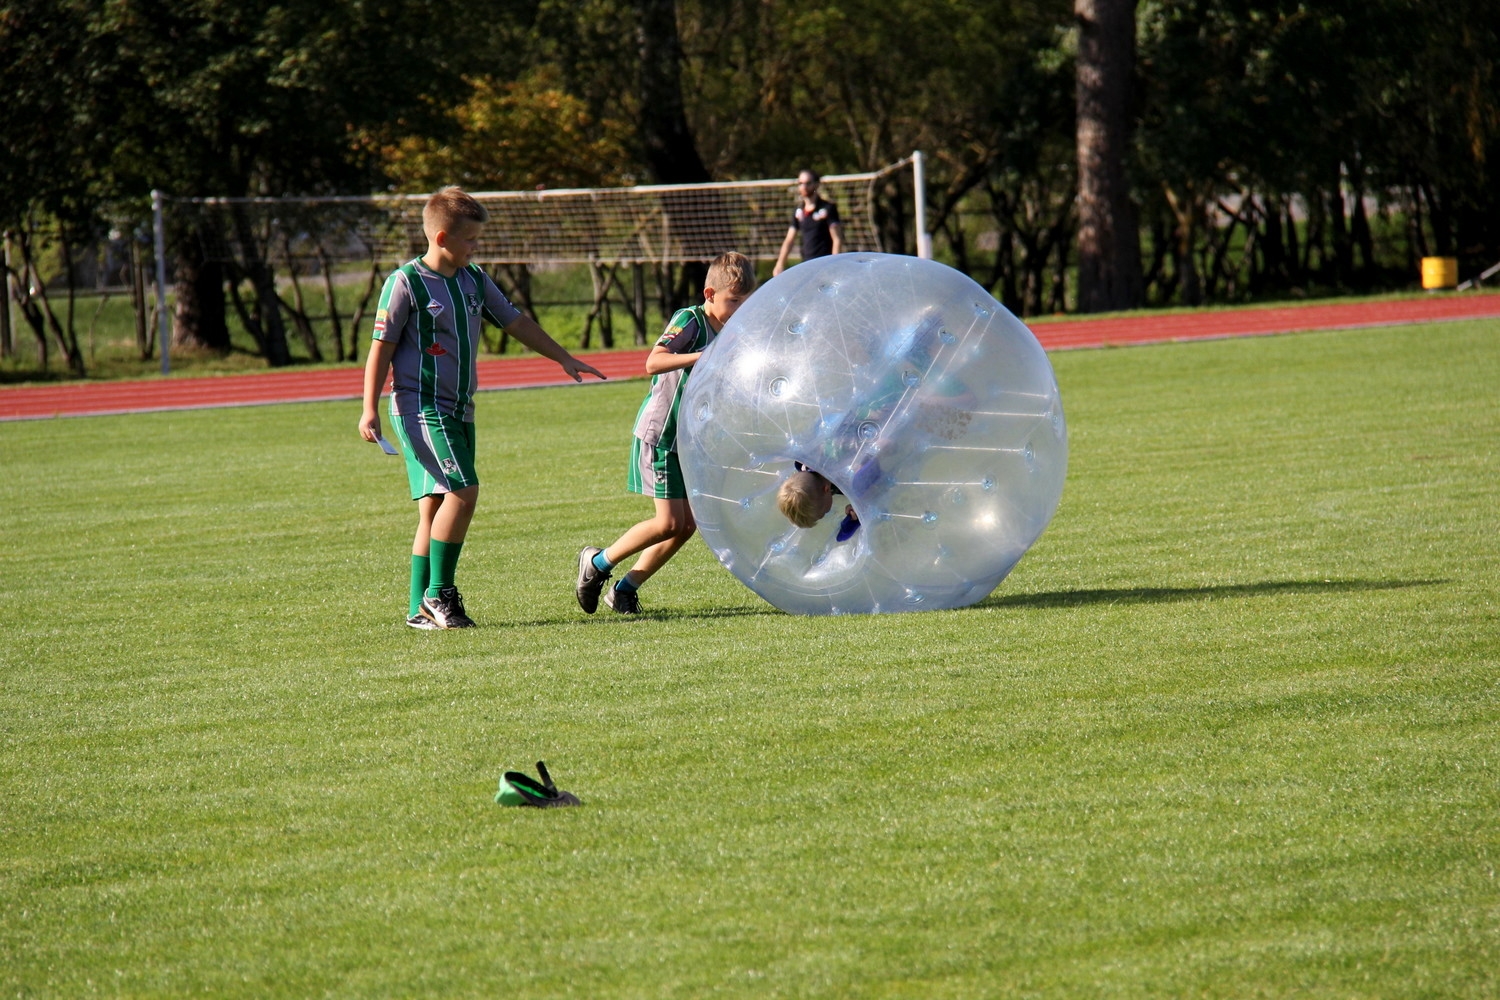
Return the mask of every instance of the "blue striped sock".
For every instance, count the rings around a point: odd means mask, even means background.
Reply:
[[[615,586],[615,589],[625,593],[631,593],[638,591],[638,586],[630,581],[629,576],[622,576]]]
[[[615,564],[608,561],[605,557],[603,549],[592,556],[592,563],[595,568],[601,572],[607,573],[612,569]]]

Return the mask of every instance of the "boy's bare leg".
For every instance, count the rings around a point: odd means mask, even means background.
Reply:
[[[411,567],[407,624],[416,628],[433,628],[437,625],[421,613],[421,604],[431,580],[431,564],[430,560],[432,524],[442,498],[436,494],[417,499],[419,518],[412,545]]]
[[[631,614],[640,612],[635,591],[670,559],[695,532],[696,524],[686,499],[668,500],[653,497],[656,515],[633,526],[603,552],[585,546],[580,555],[580,568],[576,592],[580,606],[586,613],[593,614],[608,574],[596,564],[589,566],[586,561],[592,552],[595,559],[602,555],[612,566],[640,552],[634,565],[604,597],[604,603],[617,612]]]
[[[473,627],[474,622],[467,615],[454,584],[454,575],[467,531],[473,516],[478,493],[478,485],[451,492],[422,498],[419,502],[419,525],[416,545],[420,544],[425,523],[428,549],[428,580],[420,606],[420,613],[443,628]],[[413,588],[417,586],[421,553],[414,551]]]
[[[644,549],[626,577],[632,585],[639,587],[657,571],[692,537],[697,527],[687,500],[658,500],[657,504],[666,504],[669,508],[669,518],[677,527],[672,535]]]
[[[695,526],[686,500],[667,500],[654,498],[655,516],[637,523],[605,550],[604,558],[611,563],[615,564],[675,536],[684,530],[684,518],[686,523],[686,532],[684,540],[692,534]]]
[[[649,547],[643,551],[635,563],[625,576],[637,589],[642,585],[670,559],[692,537],[690,533],[686,535],[673,537]]]
[[[441,495],[430,495],[418,499],[419,521],[413,542],[412,555],[425,557],[429,555],[433,522],[441,502]]]
[[[465,540],[467,531],[474,515],[479,486],[470,486],[451,492],[422,499],[419,503],[424,503],[428,500],[437,500],[437,505],[430,524],[430,537],[449,543],[460,543]]]

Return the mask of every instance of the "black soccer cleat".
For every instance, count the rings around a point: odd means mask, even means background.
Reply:
[[[405,624],[409,627],[420,630],[440,630],[443,626],[439,625],[436,621],[420,613],[407,618]]]
[[[440,589],[437,597],[424,597],[421,606],[421,613],[444,629],[475,627],[475,622],[467,616],[460,593],[455,586],[449,585]]]
[[[602,591],[611,574],[595,567],[592,561],[594,556],[604,550],[586,545],[580,552],[578,559],[578,568],[575,593],[579,606],[585,613],[593,614],[597,609]]]
[[[614,611],[621,614],[635,615],[640,613],[641,609],[637,590],[626,591],[614,586],[605,594],[603,599],[605,604]]]

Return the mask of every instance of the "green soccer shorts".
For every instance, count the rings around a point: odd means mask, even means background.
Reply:
[[[475,425],[435,410],[424,409],[414,414],[391,414],[394,431],[402,447],[413,501],[435,494],[448,493],[479,484],[475,463]]]
[[[685,483],[676,451],[650,446],[638,438],[633,437],[631,458],[627,478],[627,490],[657,499],[687,499]]]

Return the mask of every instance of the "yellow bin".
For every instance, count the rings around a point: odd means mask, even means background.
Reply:
[[[1453,289],[1458,285],[1457,260],[1452,257],[1423,257],[1421,261],[1421,271],[1422,287],[1427,290]]]

